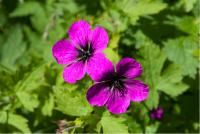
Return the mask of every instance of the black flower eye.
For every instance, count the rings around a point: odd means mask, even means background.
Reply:
[[[116,73],[112,76],[114,77],[109,81],[108,81],[111,92],[113,92],[117,91],[123,96],[125,93],[126,95],[126,90],[125,90],[123,81],[124,77],[121,76]]]
[[[86,46],[87,47],[82,48],[78,48],[79,56],[80,60],[86,61],[89,57],[90,58],[93,52],[93,48],[92,50],[91,46],[89,42]]]

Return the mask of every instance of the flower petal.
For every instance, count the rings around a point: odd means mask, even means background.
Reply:
[[[76,62],[70,65],[65,68],[63,73],[63,77],[66,82],[74,84],[72,83],[74,83],[78,80],[79,80],[84,77],[84,75],[86,71],[86,67],[84,62],[80,61]]]
[[[131,58],[122,58],[124,59],[120,60],[116,66],[117,73],[118,73],[123,76],[129,78],[134,78],[140,75],[141,75],[142,71],[142,68],[140,63]]]
[[[73,44],[76,46],[80,46],[84,48],[85,48],[89,40],[89,37],[91,32],[90,28],[90,24],[83,20],[79,20],[79,21],[73,23],[69,30],[68,31],[69,36],[72,43]]]
[[[69,43],[70,42],[64,39],[59,41],[53,46],[52,51],[53,55],[57,61],[58,64],[66,64],[71,61],[75,60],[78,55],[78,53],[75,47]]]
[[[110,95],[109,88],[109,86],[103,83],[98,83],[94,85],[87,91],[87,99],[88,101],[91,105],[102,106],[105,104],[108,99]]]
[[[121,95],[120,92],[116,91],[112,92],[112,95],[111,95],[106,103],[106,106],[109,111],[114,114],[118,114],[125,113],[130,104],[130,99],[128,94]]]
[[[114,73],[114,67],[111,61],[110,61],[106,58],[104,54],[100,53],[97,53],[93,55],[88,61],[87,68],[87,72],[89,76],[90,76],[92,80],[97,81],[101,81],[108,80]]]
[[[160,119],[163,117],[164,112],[162,108],[160,107],[158,107],[157,110],[157,118]]]
[[[108,44],[109,38],[107,33],[105,29],[99,26],[95,28],[91,33],[91,47],[96,51],[104,50],[107,46]]]
[[[124,82],[124,85],[126,89],[127,89],[129,94],[132,101],[139,102],[144,100],[147,99],[149,93],[149,89],[147,85],[145,85],[142,81],[138,80],[128,80]]]

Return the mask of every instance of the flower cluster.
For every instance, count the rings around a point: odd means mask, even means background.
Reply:
[[[150,118],[153,119],[158,119],[158,120],[162,119],[164,112],[164,110],[160,107],[158,107],[158,108],[150,111]]]
[[[96,106],[101,106],[105,105],[110,112],[116,114],[124,113],[129,106],[131,101],[139,102],[145,100],[148,96],[149,87],[142,82],[143,81],[133,79],[141,75],[142,71],[142,68],[140,63],[131,58],[123,58],[116,64],[116,69],[110,60],[106,58],[102,51],[107,47],[109,40],[108,35],[106,31],[103,27],[98,26],[92,30],[90,24],[83,20],[81,20],[72,24],[72,25],[68,31],[69,40],[63,39],[59,41],[54,45],[52,49],[53,55],[59,64],[65,65],[63,76],[64,80],[69,83],[76,83],[76,81],[82,79],[86,73],[89,75],[94,82],[94,85],[90,87],[87,93],[87,99],[90,104]]]

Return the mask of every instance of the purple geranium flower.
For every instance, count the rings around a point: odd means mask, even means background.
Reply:
[[[134,78],[140,75],[141,75],[142,71],[141,64],[131,58],[124,58],[116,64],[116,72],[113,65],[111,62],[109,62],[104,63],[104,70],[98,71],[95,75],[95,79],[96,83],[91,87],[90,88],[87,93],[87,99],[91,105],[101,106],[106,105],[107,108],[111,113],[118,114],[126,112],[126,111],[130,104],[130,100],[137,102],[139,102],[145,100],[148,96],[148,90],[149,92],[148,86],[143,83],[142,81],[138,80],[134,80]]]
[[[95,78],[95,73],[103,68],[104,63],[108,62],[108,61],[105,56],[102,52],[107,46],[109,38],[107,33],[105,29],[99,26],[98,26],[93,30],[91,30],[91,28],[90,24],[83,20],[81,20],[74,23],[73,23],[68,32],[70,40],[63,39],[59,41],[54,45],[52,49],[53,55],[57,61],[58,65],[59,64],[67,65],[66,66],[63,73],[63,77],[65,81],[70,83],[74,83],[84,77],[85,73],[87,72],[93,80],[94,76]]]
[[[163,117],[164,111],[161,107],[158,107],[158,108],[150,111],[150,118],[153,119],[161,119]]]

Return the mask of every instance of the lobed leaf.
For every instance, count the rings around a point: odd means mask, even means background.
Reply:
[[[105,112],[102,117],[101,121],[100,122],[102,126],[103,130],[103,133],[107,134],[114,133],[128,133],[128,128],[124,123],[123,125],[124,119],[119,117],[118,118],[111,115]]]
[[[131,18],[131,21],[134,22],[138,20],[140,16],[151,15],[159,12],[167,7],[167,5],[161,1],[157,0],[128,0],[124,0],[122,1],[118,1],[116,4],[119,9],[120,9]]]
[[[65,114],[73,116],[84,116],[88,114],[92,111],[92,107],[90,106],[85,98],[86,97],[80,96],[76,96],[74,97],[68,90],[55,88],[54,91],[56,99],[55,102],[56,100],[56,107],[57,107],[56,109],[64,113]]]
[[[179,67],[178,67],[174,65],[170,65],[166,70],[165,68],[165,71],[161,77],[158,84],[156,88],[160,91],[161,91],[171,96],[171,97],[175,97],[181,94],[188,89],[188,85],[185,84],[181,82],[182,78],[183,78],[182,73]]]
[[[12,126],[18,129],[20,133],[21,132],[25,133],[29,133],[31,132],[28,126],[28,120],[22,116],[20,115],[15,114],[10,112],[0,111],[0,124],[7,124]]]
[[[23,38],[22,27],[20,25],[16,25],[11,27],[8,32],[8,36],[7,39],[3,45],[0,51],[0,64],[1,64],[10,69],[14,71],[17,69],[17,60],[22,56],[26,49],[26,44],[23,40]]]
[[[40,8],[40,4],[38,2],[34,1],[27,1],[29,2],[25,2],[23,3],[18,5],[16,9],[11,13],[10,12],[10,17],[20,17],[30,15],[35,13]]]
[[[194,57],[192,53],[197,49],[198,49],[198,47],[197,43],[193,38],[189,37],[182,37],[175,39],[171,39],[166,42],[164,42],[164,51],[166,54],[169,60],[173,62],[175,64],[179,65],[179,66],[182,70],[182,74],[185,75],[187,75],[193,78],[194,78],[197,71],[198,63],[198,61],[196,57]]]
[[[156,46],[152,41],[150,44],[150,42],[142,48],[141,49],[141,53],[143,57],[143,60],[141,60],[142,66],[144,71],[143,72],[144,77],[145,75],[145,80],[149,86],[150,87],[150,91],[149,96],[146,103],[151,108],[155,108],[158,106],[159,100],[159,96],[157,91],[156,90],[156,86],[158,83],[160,74],[163,67],[164,63],[166,59],[166,57],[163,52],[162,52],[158,46]]]

